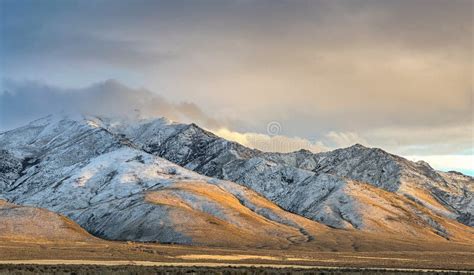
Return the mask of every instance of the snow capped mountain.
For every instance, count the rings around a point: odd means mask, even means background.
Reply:
[[[139,120],[113,119],[100,117],[56,115],[37,120],[23,127],[0,134],[0,197],[12,203],[45,208],[68,217],[95,236],[116,240],[154,241],[187,244],[283,247],[308,244],[328,249],[327,244],[338,239],[350,239],[342,246],[349,247],[361,240],[388,233],[392,236],[444,241],[472,242],[474,230],[456,220],[472,226],[473,201],[473,178],[461,175],[437,172],[424,163],[414,163],[380,150],[357,145],[352,147],[319,154],[303,151],[285,154],[260,152],[223,139],[192,124],[178,124],[165,119]],[[350,231],[336,231],[319,223]]]
[[[18,204],[45,208],[68,217],[96,236],[114,240],[155,241],[171,243],[231,246],[260,246],[285,247],[306,242],[318,235],[327,233],[328,228],[324,226],[290,213],[286,212],[251,190],[235,183],[209,178],[183,168],[168,161],[135,148],[132,143],[102,127],[103,123],[100,119],[91,117],[76,118],[66,117],[51,117],[12,131],[0,134],[0,142],[3,149],[1,170],[3,191],[0,196],[9,201]]]
[[[306,152],[298,152],[287,154],[267,154],[271,160],[318,173],[327,173],[367,183],[390,192],[399,194],[428,208],[438,214],[447,217],[457,219],[461,222],[472,226],[474,221],[472,215],[474,211],[474,179],[468,176],[437,171],[432,168],[425,162],[413,162],[398,156],[390,154],[378,148],[368,148],[358,144],[351,147],[317,154],[313,154]],[[304,162],[297,161],[304,158]]]
[[[372,185],[392,193],[400,195],[400,199],[408,199],[427,208],[435,214],[444,217],[457,219],[464,224],[472,225],[474,183],[473,177],[435,171],[425,163],[415,163],[377,148],[368,148],[358,144],[347,148],[316,154],[303,150],[291,153],[263,153],[223,139],[194,125],[167,123],[162,120],[157,121],[134,123],[130,126],[112,127],[111,131],[119,132],[146,151],[167,159],[182,166],[208,176],[229,180],[242,184],[256,191],[285,209],[338,228],[354,227],[359,229],[364,227],[361,216],[367,207],[359,207],[361,212],[357,213],[357,207],[347,205],[353,200],[345,193],[336,196],[344,203],[329,200],[331,193],[351,184],[351,180]],[[299,197],[293,193],[306,195],[310,197]],[[295,206],[295,201],[302,204]],[[302,205],[308,205],[307,209]]]

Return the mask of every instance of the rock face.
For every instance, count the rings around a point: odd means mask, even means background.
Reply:
[[[381,150],[357,145],[348,148],[316,154],[304,150],[286,154],[260,152],[220,138],[194,125],[173,123],[165,119],[133,121],[84,116],[51,116],[33,122],[23,127],[0,134],[0,197],[17,204],[41,207],[65,215],[96,236],[114,240],[156,241],[169,243],[264,247],[284,247],[318,240],[322,233],[329,239],[349,238],[344,231],[335,231],[321,224],[373,234],[386,234],[424,239],[449,240],[471,242],[474,232],[472,228],[458,223],[455,219],[467,225],[473,225],[473,178],[462,175],[435,171],[425,163],[414,163]]]
[[[16,158],[12,155],[6,150],[0,150],[0,193],[7,188],[19,177],[23,167],[22,163],[20,159]]]

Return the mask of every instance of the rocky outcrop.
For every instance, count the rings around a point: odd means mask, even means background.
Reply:
[[[6,150],[0,150],[0,193],[10,187],[15,180],[19,178],[23,167],[22,161],[12,155]],[[25,160],[25,164],[28,164],[28,160]]]

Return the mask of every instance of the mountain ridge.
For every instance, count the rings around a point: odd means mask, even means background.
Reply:
[[[318,153],[312,153],[300,150],[292,153],[270,153],[248,148],[234,142],[227,141],[215,135],[196,126],[186,128],[182,125],[171,127],[181,128],[171,136],[168,129],[166,134],[162,134],[160,127],[154,129],[152,138],[145,134],[128,137],[134,142],[138,144],[146,151],[163,157],[182,166],[206,175],[234,181],[247,185],[249,180],[242,179],[242,175],[235,175],[235,164],[230,172],[226,174],[226,165],[231,165],[236,163],[241,166],[247,161],[252,161],[248,166],[253,166],[258,163],[258,159],[285,166],[282,170],[286,170],[290,167],[307,170],[316,174],[323,173],[333,174],[343,177],[368,183],[392,192],[398,191],[405,196],[409,196],[413,189],[424,189],[420,192],[429,193],[430,198],[420,201],[438,213],[452,217],[454,216],[467,225],[473,225],[472,213],[474,208],[472,183],[456,186],[457,181],[452,173],[447,173],[436,171],[422,162],[415,163],[377,148],[368,148],[359,144],[346,148],[337,149],[333,151]],[[472,182],[474,178],[465,175],[461,182]],[[449,191],[456,188],[458,196],[451,196]],[[455,185],[447,192],[443,186],[447,184]],[[271,194],[264,194],[262,189],[258,191],[271,200]],[[174,149],[179,147],[182,154],[176,154]],[[430,191],[422,186],[433,185]],[[451,213],[445,209],[446,207],[452,209]],[[256,189],[253,183],[250,188]],[[146,126],[153,128],[153,124]],[[465,194],[469,195],[464,199]]]
[[[453,222],[455,207],[451,212],[443,208],[452,202],[436,205],[427,189],[405,190],[413,199],[393,191],[393,182],[383,188],[375,180],[371,183],[362,180],[380,179],[371,174],[367,175],[356,169],[350,169],[353,162],[346,163],[343,156],[356,154],[361,163],[374,170],[371,160],[374,155],[387,157],[381,149],[373,150],[357,145],[341,151],[310,155],[306,150],[285,154],[260,152],[220,138],[194,124],[190,125],[175,123],[165,119],[149,120],[139,122],[89,116],[69,117],[51,116],[11,131],[0,133],[0,196],[15,203],[44,207],[67,216],[95,235],[106,239],[172,242],[188,244],[227,245],[291,245],[291,240],[315,239],[324,242],[316,236],[326,235],[330,239],[352,236],[358,231],[365,236],[387,233],[393,237],[398,235],[429,240],[453,240],[459,242],[469,241],[474,234],[473,229]],[[460,192],[467,192],[466,199],[455,206],[472,213],[468,199],[471,191],[460,188]],[[448,187],[461,186],[462,176],[437,175],[453,182]],[[207,230],[215,230],[216,239],[207,241],[202,234]],[[325,229],[321,222],[331,227],[345,229],[351,233],[340,233]],[[255,202],[264,200],[266,206],[255,212]],[[288,237],[272,239],[266,238],[270,233]],[[203,194],[195,186],[215,191]],[[324,171],[311,171],[320,163]],[[402,183],[411,188],[418,188],[419,184]],[[230,241],[223,237],[230,232],[234,239]],[[281,217],[293,217],[290,225]],[[431,174],[417,171],[423,178]],[[238,204],[227,204],[236,197]],[[263,228],[254,232],[244,228]],[[436,207],[426,207],[425,202],[429,202]],[[264,224],[245,227],[255,222]],[[377,161],[385,165],[386,158]],[[466,178],[466,186],[473,180]],[[308,236],[307,228],[313,228]],[[299,222],[305,225],[295,227]],[[64,202],[74,202],[73,206]],[[350,178],[358,176],[361,180]]]

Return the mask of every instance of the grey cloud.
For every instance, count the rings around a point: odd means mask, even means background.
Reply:
[[[110,62],[110,56],[115,52],[125,60],[137,57],[137,62],[149,63],[141,55],[148,54],[153,60],[154,49],[159,48],[158,56],[167,55],[173,46],[181,47],[219,46],[222,40],[232,40],[238,43],[272,44],[274,48],[291,42],[310,43],[315,48],[366,46],[375,43],[385,46],[392,45],[424,50],[438,48],[454,47],[472,51],[472,0],[406,0],[396,1],[366,0],[272,1],[268,0],[256,1],[106,1],[12,1],[6,0],[1,2],[2,14],[0,29],[6,53],[28,53],[62,52],[79,56]],[[166,43],[170,39],[174,44]]]
[[[134,69],[157,66],[163,63],[177,58],[177,54],[170,50],[166,51],[153,50],[136,44],[136,42],[111,38],[107,39],[91,34],[78,32],[56,35],[52,35],[48,33],[38,33],[33,30],[26,30],[19,34],[7,35],[9,39],[3,41],[3,47],[2,51],[8,53],[4,58],[4,66],[8,68],[8,66],[21,62],[38,65],[45,64],[59,60],[67,60],[71,66],[76,66],[79,64],[106,66],[116,66]],[[17,39],[11,39],[12,36],[17,36]]]
[[[4,130],[21,125],[44,115],[63,111],[70,112],[80,112],[92,114],[112,116],[147,117],[158,117],[162,116],[178,121],[199,123],[205,127],[220,127],[220,122],[215,119],[211,118],[196,105],[188,102],[180,103],[173,103],[164,98],[145,89],[132,89],[114,80],[110,80],[79,89],[67,89],[50,86],[36,82],[17,82],[9,80],[5,80],[6,91],[0,94],[0,130]]]

